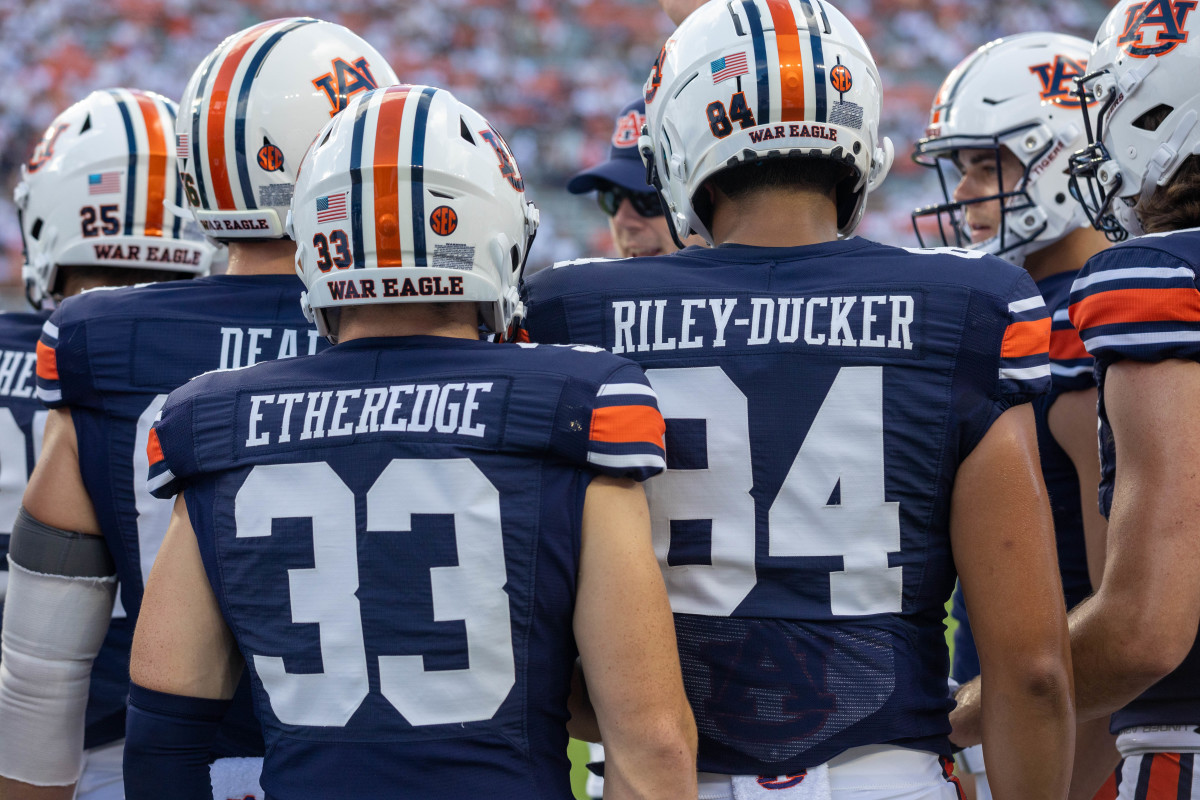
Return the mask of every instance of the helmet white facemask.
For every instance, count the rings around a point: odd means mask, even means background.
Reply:
[[[39,309],[52,297],[61,265],[97,266],[178,272],[196,275],[208,273],[214,248],[200,236],[183,206],[183,190],[172,159],[170,139],[176,114],[176,104],[155,93],[123,88],[97,91],[64,111],[53,121],[26,164],[13,196],[20,215],[25,254],[23,274],[28,300]]]
[[[396,86],[359,95],[319,133],[302,164],[287,226],[297,243],[296,270],[308,287],[301,304],[324,336],[336,341],[336,328],[327,312],[334,307],[380,303],[477,302],[486,327],[503,334],[520,314],[519,280],[538,222],[537,209],[526,200],[522,175],[505,141],[486,120],[447,91],[426,86]]]
[[[1200,69],[1200,36],[1190,37],[1189,28],[1200,24],[1190,2],[1175,0],[1140,1],[1122,0],[1110,11],[1093,42],[1084,89],[1095,98],[1095,116],[1085,115],[1084,123],[1089,145],[1071,160],[1072,183],[1092,222],[1114,241],[1144,232],[1134,209],[1138,196],[1147,196],[1170,181],[1187,157],[1200,152],[1200,95],[1189,81]]]
[[[1088,224],[1085,213],[1069,192],[1067,169],[1071,155],[1085,143],[1074,80],[1085,73],[1089,48],[1086,40],[1055,33],[1028,33],[998,39],[975,50],[949,74],[935,98],[926,137],[914,146],[913,161],[937,169],[944,196],[943,203],[914,210],[914,230],[924,246],[927,235],[919,223],[928,217],[938,220],[933,245],[971,246],[1021,264],[1026,256]],[[956,190],[963,151],[990,151],[996,167],[996,191],[969,197]],[[972,244],[966,224],[966,208],[977,203],[1000,203],[1000,227],[988,240]],[[1000,166],[1004,149],[1021,165],[1007,172]]]
[[[287,18],[267,21],[230,36],[201,62],[186,86],[175,134],[175,150],[187,193],[197,219],[208,235],[218,240],[283,238],[284,225],[300,161],[317,131],[347,104],[348,99],[375,88],[399,83],[397,77],[380,53],[351,31],[339,25],[310,18]]]
[[[718,171],[737,164],[777,158],[802,157],[827,159],[847,165],[853,176],[838,192],[838,233],[848,237],[860,222],[868,193],[882,183],[892,163],[892,143],[878,134],[881,88],[878,70],[865,42],[846,17],[824,0],[713,0],[691,14],[666,43],[646,85],[647,131],[639,146],[669,209],[668,219],[678,239],[696,232],[712,243],[712,235],[693,204],[704,182]]]

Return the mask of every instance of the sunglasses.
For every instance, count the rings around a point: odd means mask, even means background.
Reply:
[[[659,196],[654,192],[633,192],[616,186],[598,191],[598,203],[603,212],[610,217],[615,217],[623,199],[628,199],[636,213],[642,217],[650,218],[662,216],[663,212]]]

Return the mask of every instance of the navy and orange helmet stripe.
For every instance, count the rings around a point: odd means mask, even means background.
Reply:
[[[410,90],[408,86],[386,88],[378,104],[372,174],[377,265],[381,267],[402,267],[402,251],[399,222],[399,185],[398,164],[404,111]]]

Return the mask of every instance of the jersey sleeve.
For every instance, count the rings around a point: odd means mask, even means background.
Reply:
[[[1050,359],[1051,335],[1051,318],[1043,298],[1027,273],[1022,273],[1007,296],[1007,323],[1001,340],[997,380],[993,397],[1003,409],[1030,401],[1050,390],[1052,373]]]
[[[192,445],[192,429],[193,405],[191,397],[180,389],[169,396],[151,430],[147,439],[148,472],[147,487],[151,494],[162,499],[169,499],[182,491],[188,477],[196,471],[196,461]]]
[[[1094,369],[1094,360],[1088,352],[1078,331],[1070,320],[1068,304],[1064,304],[1051,310],[1050,363],[1052,382],[1052,392],[1056,395],[1074,391],[1080,391],[1095,387]]]
[[[1200,293],[1196,287],[1196,273],[1186,263],[1171,254],[1149,248],[1117,246],[1091,257],[1071,287],[1070,319],[1079,332],[1087,351],[1102,365],[1126,359],[1151,362],[1174,358],[1200,361]]]
[[[77,406],[86,406],[96,398],[91,388],[91,374],[87,367],[86,327],[65,312],[69,309],[65,305],[58,309],[50,319],[45,322],[36,347],[37,355],[36,377],[37,397],[49,408]]]
[[[658,398],[639,366],[629,362],[615,369],[597,389],[593,398],[586,457],[588,465],[597,473],[643,481],[665,470],[665,423],[658,406]]]

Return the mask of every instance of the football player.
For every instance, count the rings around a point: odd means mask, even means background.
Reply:
[[[1073,80],[1084,75],[1090,44],[1083,39],[1052,33],[1029,33],[998,39],[979,48],[952,71],[935,97],[926,138],[915,144],[914,161],[937,169],[946,202],[914,211],[913,219],[918,238],[924,238],[921,222],[936,218],[935,239],[940,245],[964,245],[1000,256],[1025,268],[1037,285],[1051,315],[1051,391],[1033,404],[1037,426],[1040,460],[1054,515],[1059,567],[1068,610],[1088,596],[1103,574],[1105,522],[1098,509],[1099,461],[1096,444],[1096,392],[1091,360],[1068,317],[1068,297],[1073,279],[1085,260],[1109,244],[1102,233],[1092,228],[1081,206],[1069,196],[1067,168],[1071,155],[1086,144]],[[1116,764],[1117,754],[1105,724],[1080,726],[1072,796],[1089,800]],[[954,593],[952,614],[958,620],[951,676],[963,684],[979,675],[979,663],[960,589]],[[975,745],[958,758],[975,776],[980,797],[988,797],[981,748]]]
[[[67,675],[84,685],[118,577],[121,603],[132,621],[137,617],[146,576],[165,533],[171,504],[153,498],[146,486],[146,441],[168,392],[200,373],[315,352],[319,346],[298,307],[303,286],[293,273],[295,247],[283,227],[300,159],[313,136],[354,95],[396,78],[377,51],[345,28],[307,17],[264,22],[229,37],[202,62],[188,83],[170,144],[156,146],[160,165],[175,155],[182,188],[200,225],[212,238],[229,243],[229,274],[112,291],[90,292],[65,300],[44,327],[38,347],[37,394],[50,408],[42,454],[29,482],[14,533],[13,561],[28,570],[27,600],[17,608],[17,584],[10,585],[4,674],[0,676],[0,701],[32,709],[7,727],[0,746],[1,771],[33,784],[59,785],[67,798],[77,772],[79,739],[62,733],[76,730],[82,710],[60,698]],[[248,687],[213,755],[261,755],[262,737],[250,710]],[[168,262],[190,258],[185,252],[145,246],[121,251]],[[129,141],[145,148],[145,134],[130,121],[139,119],[139,103],[125,103]],[[122,188],[142,179],[137,163],[113,166]],[[257,785],[225,785],[216,774],[217,789],[238,797],[257,793]],[[114,219],[124,225],[142,201],[129,190],[131,199]],[[150,182],[154,203],[162,203],[164,183]],[[31,556],[16,555],[18,537],[28,538]],[[342,263],[349,251],[334,244],[328,257]],[[169,117],[153,129],[161,137],[172,135]],[[31,657],[12,661],[14,651]],[[95,224],[106,224],[102,208]],[[10,631],[17,616],[23,627]]]
[[[1100,402],[1101,508],[1109,518],[1105,573],[1096,594],[1071,612],[1071,639],[1079,719],[1110,717],[1122,760],[1117,772],[1119,798],[1200,798],[1194,762],[1200,747],[1200,651],[1195,644],[1200,612],[1200,491],[1195,467],[1200,451],[1200,428],[1193,408],[1200,389],[1200,296],[1197,279],[1200,209],[1200,94],[1189,80],[1200,61],[1200,40],[1188,34],[1196,24],[1187,3],[1122,1],[1113,8],[1095,37],[1082,89],[1094,103],[1081,121],[1091,144],[1072,159],[1073,185],[1092,222],[1118,243],[1090,258],[1071,288],[1070,317],[1096,363]],[[970,697],[956,720],[956,738],[975,739],[979,697]]]
[[[667,471],[647,484],[655,544],[672,603],[685,682],[698,726],[701,797],[789,797],[956,798],[950,763],[946,651],[941,620],[958,571],[968,598],[988,596],[974,622],[984,674],[999,696],[989,701],[988,757],[1000,768],[995,797],[1061,797],[1066,793],[1073,734],[1066,627],[1049,506],[1038,466],[1032,400],[1049,388],[1049,315],[1028,273],[980,251],[907,251],[849,237],[891,162],[891,143],[878,135],[881,82],[863,38],[839,11],[822,0],[749,0],[734,5],[712,1],[691,14],[667,42],[645,88],[649,131],[641,143],[677,236],[697,232],[713,245],[649,259],[559,265],[527,279],[527,325],[532,341],[597,344],[644,365],[666,421]]]
[[[594,348],[555,348],[479,341],[479,327],[503,335],[520,306],[516,288],[538,220],[508,145],[484,118],[442,89],[402,85],[358,96],[319,136],[303,162],[291,214],[308,312],[335,347],[318,356],[201,377],[170,396],[151,434],[151,482],[157,497],[179,495],[166,541],[151,575],[135,639],[126,759],[129,798],[206,798],[205,774],[186,765],[190,753],[204,754],[245,662],[268,743],[262,782],[270,797],[464,798],[483,787],[496,797],[570,797],[565,706],[577,647],[609,753],[609,797],[695,798],[695,729],[683,690],[668,600],[655,560],[641,481],[663,469],[663,421],[639,367]],[[324,241],[352,240],[351,261],[339,268],[326,259]],[[318,200],[334,194],[350,204],[347,218],[327,219]]]
[[[8,532],[17,520],[27,477],[40,450],[47,413],[37,398],[34,371],[38,338],[54,304],[89,288],[188,278],[208,271],[214,247],[187,229],[193,226],[187,211],[176,207],[183,202],[182,188],[170,156],[168,138],[177,112],[174,102],[155,94],[132,89],[95,91],[54,119],[23,169],[15,194],[24,242],[23,274],[27,297],[37,312],[0,314],[0,428],[0,525]],[[120,743],[127,686],[127,661],[133,626],[119,606],[105,634],[105,611],[97,615],[88,636],[100,653],[91,669],[90,684],[86,673],[67,676],[75,720],[87,721],[61,733],[76,758],[64,772],[44,771],[45,762],[17,758],[8,750],[30,713],[43,710],[43,706],[24,707],[28,694],[46,690],[29,671],[36,645],[52,630],[59,608],[56,604],[36,609],[17,604],[11,611],[16,627],[4,641],[3,664],[16,678],[29,677],[36,682],[25,685],[5,677],[0,685],[0,730],[0,776],[38,782],[79,780],[78,798],[120,798],[121,790]],[[13,556],[17,603],[38,599],[28,583],[42,580],[36,552],[24,548],[31,540],[20,538]],[[7,580],[8,535],[0,536],[0,585]],[[74,587],[56,600],[70,603]],[[79,747],[84,748],[82,768],[78,761]]]
[[[645,120],[645,103],[640,97],[623,108],[617,117],[607,160],[573,176],[566,187],[573,194],[597,193],[598,204],[607,217],[614,247],[621,258],[662,255],[677,249],[665,219],[661,202],[655,189],[646,183],[646,173],[637,146]]]

